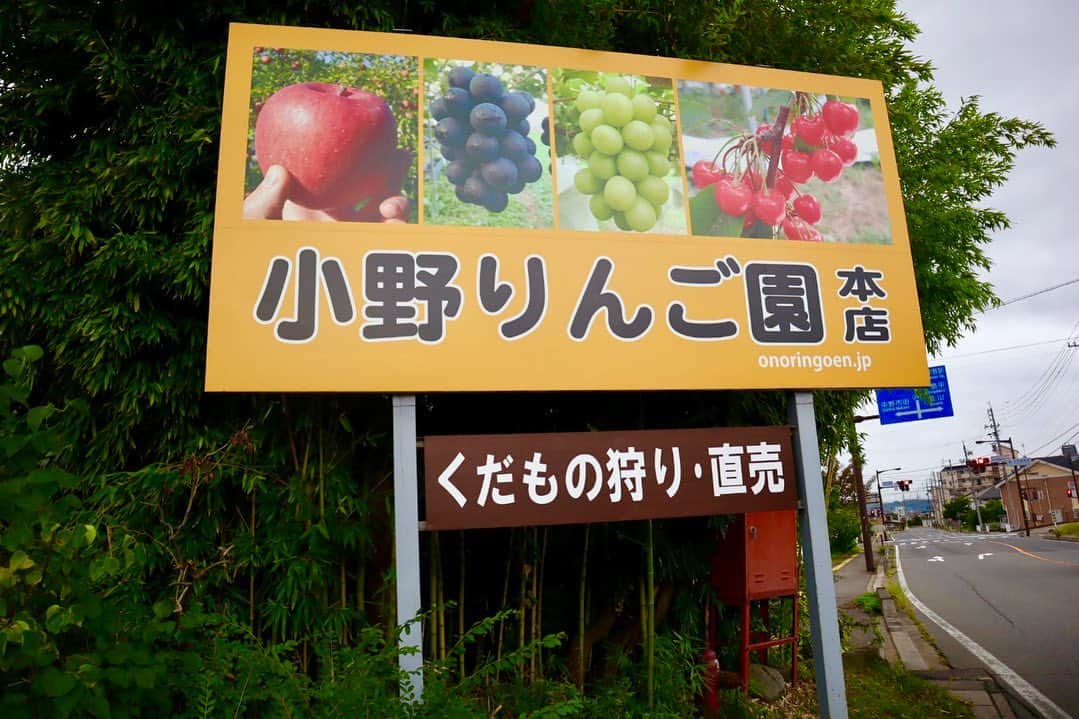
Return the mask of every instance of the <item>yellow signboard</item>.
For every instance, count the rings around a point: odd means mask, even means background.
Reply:
[[[594,51],[395,34],[235,25],[230,30],[213,250],[206,386],[210,391],[444,391],[911,387],[929,384],[923,337],[895,161],[881,84],[874,81]]]

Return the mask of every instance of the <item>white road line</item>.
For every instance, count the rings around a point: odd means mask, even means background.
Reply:
[[[1071,717],[1050,699],[989,652],[971,639],[924,604],[913,594],[907,583],[901,565],[900,554],[897,548],[895,555],[898,579],[901,588],[915,608],[945,631],[975,656],[990,670],[1039,711],[1048,719],[1071,719]]]

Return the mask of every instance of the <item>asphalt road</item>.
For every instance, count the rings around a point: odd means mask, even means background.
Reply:
[[[893,537],[910,592],[924,604],[999,660],[1072,717],[1079,718],[1079,544],[1024,536],[959,534],[924,528],[912,528]],[[979,666],[980,662],[967,648],[927,618],[920,618],[952,665],[958,668]]]

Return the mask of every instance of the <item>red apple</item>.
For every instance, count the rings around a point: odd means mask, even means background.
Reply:
[[[272,165],[283,165],[294,181],[289,200],[309,208],[323,210],[352,206],[365,201],[383,199],[374,195],[383,190],[387,161],[396,154],[396,122],[386,102],[378,96],[356,88],[339,85],[309,82],[290,85],[279,90],[268,99],[259,113],[255,128],[255,151],[263,173]]]

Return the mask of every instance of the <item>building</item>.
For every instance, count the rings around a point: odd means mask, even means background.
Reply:
[[[1014,529],[1023,527],[1023,516],[1020,504],[1020,496],[1031,527],[1040,527],[1062,522],[1079,521],[1079,494],[1076,490],[1076,476],[1079,471],[1079,465],[1071,467],[1063,455],[1036,458],[1027,466],[1018,471],[1018,487],[1013,472],[1006,484],[1001,487],[1002,498],[1010,526]]]

